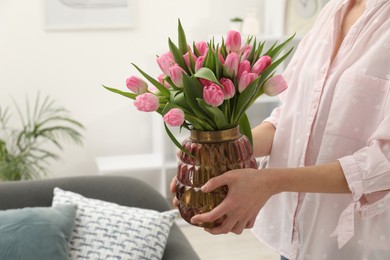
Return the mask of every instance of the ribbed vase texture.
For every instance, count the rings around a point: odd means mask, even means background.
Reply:
[[[240,134],[238,129],[221,130],[213,139],[213,134],[204,140],[201,138],[193,138],[199,131],[194,134],[191,130],[191,137],[183,141],[182,145],[187,151],[195,157],[192,157],[181,151],[179,158],[177,177],[178,180],[176,196],[179,201],[179,210],[183,219],[189,223],[191,219],[194,215],[211,211],[214,208],[226,197],[228,190],[227,186],[223,186],[212,192],[208,193],[201,192],[200,189],[208,180],[224,173],[230,170],[244,168],[257,168],[256,160],[253,155],[251,144],[246,136]],[[223,220],[223,218],[211,223],[203,223],[198,226],[207,227],[211,227],[218,226]]]

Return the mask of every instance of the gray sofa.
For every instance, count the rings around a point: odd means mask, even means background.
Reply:
[[[34,181],[6,182],[0,182],[0,210],[28,207],[40,207],[51,206],[54,187],[58,187],[64,190],[72,191],[80,194],[86,197],[98,199],[116,203],[125,206],[137,207],[161,211],[165,211],[171,209],[168,201],[155,190],[143,182],[133,178],[121,176],[85,176],[81,177],[74,177],[50,179]],[[165,260],[194,260],[199,258],[187,239],[175,223],[171,229],[168,239],[163,258]]]

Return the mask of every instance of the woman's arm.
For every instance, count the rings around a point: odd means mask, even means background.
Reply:
[[[330,193],[350,193],[343,171],[338,161],[332,163],[315,166],[296,168],[270,168],[262,170],[252,169],[240,169],[231,171],[210,180],[201,188],[203,192],[209,192],[221,186],[226,185],[229,187],[229,192],[226,198],[214,209],[210,212],[194,216],[191,221],[194,223],[212,222],[224,216],[226,218],[220,226],[205,230],[213,234],[222,234],[230,232],[240,234],[246,228],[252,227],[259,211],[270,197],[281,192],[307,192]]]
[[[264,122],[252,129],[253,141],[253,152],[255,157],[260,157],[269,155],[271,151],[275,132],[275,128],[274,125],[269,122]]]

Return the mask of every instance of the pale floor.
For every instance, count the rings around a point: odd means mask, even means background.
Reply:
[[[280,260],[280,255],[261,244],[254,236],[250,230],[246,230],[240,235],[232,234],[232,233],[224,235],[212,235],[206,232],[201,228],[186,224],[182,224],[180,227],[202,260],[239,260],[243,259],[248,260]]]

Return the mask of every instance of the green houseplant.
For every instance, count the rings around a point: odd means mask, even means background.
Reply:
[[[63,149],[62,141],[82,145],[82,135],[80,131],[84,128],[81,123],[71,118],[68,111],[64,108],[55,104],[55,101],[51,99],[47,96],[41,100],[39,92],[32,107],[27,97],[26,101],[25,114],[22,110],[19,105],[14,102],[17,113],[20,120],[20,127],[15,128],[10,126],[10,120],[12,117],[9,107],[4,107],[0,106],[0,181],[17,180],[28,180],[40,178],[48,174],[47,170],[50,160],[58,160],[60,157],[52,149]]]

